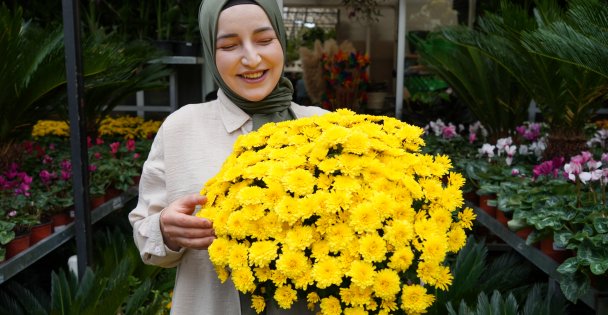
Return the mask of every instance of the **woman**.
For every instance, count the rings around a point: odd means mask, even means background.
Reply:
[[[233,144],[238,136],[259,128],[263,123],[321,114],[325,112],[321,108],[300,106],[291,102],[293,88],[288,79],[283,77],[286,42],[281,12],[275,0],[207,0],[200,5],[199,20],[203,43],[203,57],[219,86],[218,99],[207,103],[186,105],[167,117],[157,134],[142,173],[137,207],[130,213],[129,218],[134,230],[134,238],[144,262],[164,267],[178,267],[172,305],[172,314],[253,314],[249,299],[238,293],[231,282],[220,283],[205,251],[215,238],[211,221],[191,216],[197,206],[205,202],[205,197],[198,194],[205,182],[215,175],[231,152]],[[290,311],[281,311],[271,306],[267,307],[267,314],[307,312],[303,302]]]

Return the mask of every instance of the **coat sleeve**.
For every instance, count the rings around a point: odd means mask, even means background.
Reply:
[[[178,264],[183,254],[184,248],[177,252],[170,249],[165,245],[163,239],[160,229],[160,214],[164,208],[168,205],[166,188],[164,155],[163,134],[163,127],[161,127],[156,135],[146,162],[144,163],[140,181],[138,202],[136,208],[129,213],[129,220],[133,228],[133,237],[142,259],[144,263],[164,267],[173,267]]]

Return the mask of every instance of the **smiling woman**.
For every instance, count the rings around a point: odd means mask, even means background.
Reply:
[[[216,47],[216,64],[221,77],[231,91],[250,101],[260,101],[273,90],[281,77],[284,64],[283,50],[275,32],[263,9],[256,5],[237,5],[224,10],[219,19],[219,24],[228,26],[218,31]]]
[[[289,80],[283,76],[286,45],[286,36],[281,11],[275,0],[206,0],[200,5],[199,18],[204,59],[210,61],[206,63],[219,89],[216,100],[201,104],[186,105],[170,115],[160,128],[143,169],[140,184],[138,206],[128,215],[134,230],[134,238],[145,263],[167,267],[178,267],[171,311],[176,314],[252,314],[251,295],[239,295],[232,281],[221,283],[206,251],[210,244],[215,241],[215,229],[210,219],[192,216],[196,207],[206,202],[206,197],[198,195],[202,186],[218,172],[231,152],[236,138],[259,128],[267,122],[277,122],[326,113],[318,107],[303,107],[292,102],[293,88]],[[268,307],[268,314],[307,314],[306,306],[304,302],[288,311],[280,311],[276,305]]]

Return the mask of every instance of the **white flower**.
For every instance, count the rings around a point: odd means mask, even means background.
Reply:
[[[479,149],[479,153],[482,157],[486,155],[487,155],[488,159],[489,159],[493,158],[495,154],[494,153],[495,146],[487,143],[486,143]]]

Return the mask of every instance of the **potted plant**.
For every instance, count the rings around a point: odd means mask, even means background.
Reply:
[[[545,46],[545,36],[528,36],[524,45],[522,39],[526,33],[538,33],[544,25],[579,24],[569,19],[564,19],[565,13],[555,1],[549,1],[533,8],[534,15],[530,14],[528,8],[506,2],[501,2],[501,10],[497,13],[485,14],[479,21],[477,30],[459,29],[446,29],[441,33],[452,42],[472,49],[492,59],[509,73],[537,104],[545,121],[549,124],[550,128],[545,158],[550,159],[557,156],[569,157],[577,154],[585,149],[584,126],[602,105],[608,86],[608,77],[567,61],[552,58],[531,51],[528,47]],[[562,39],[558,47],[572,55],[582,53],[579,49],[570,49],[576,42],[569,37],[560,36],[553,38],[554,44],[556,39]],[[588,29],[593,24],[586,24],[583,28]]]
[[[15,238],[15,234],[13,229],[15,225],[14,223],[2,220],[0,220],[0,262],[4,261],[6,257],[6,245]],[[4,211],[0,208],[0,215],[3,219],[5,216]]]

